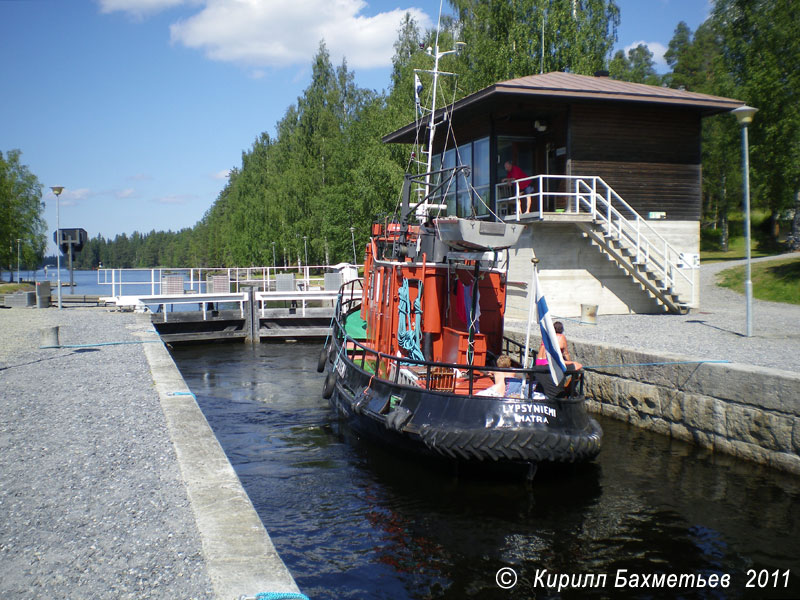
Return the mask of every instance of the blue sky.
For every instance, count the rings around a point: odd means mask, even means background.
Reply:
[[[56,202],[49,186],[65,186],[60,202],[61,227],[83,227],[91,237],[192,227],[210,207],[225,184],[227,171],[241,162],[241,154],[263,130],[273,134],[276,124],[309,83],[310,61],[323,37],[337,65],[345,55],[359,85],[375,89],[386,88],[393,45],[401,16],[409,9],[423,26],[435,24],[440,2],[436,0],[0,0],[0,151],[22,150],[22,160],[44,185],[45,216],[50,233],[56,229]],[[621,13],[618,48],[628,48],[644,41],[660,60],[679,21],[684,20],[693,31],[709,14],[708,0],[617,0]]]

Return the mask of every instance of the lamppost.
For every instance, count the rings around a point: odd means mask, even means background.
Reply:
[[[351,226],[350,228],[351,236],[353,251],[354,261],[353,265],[357,265],[357,260],[355,244],[354,237],[354,232],[355,228]]]
[[[276,258],[275,251],[276,243],[274,240],[272,243],[273,263],[273,269],[277,268],[276,267]]]
[[[307,242],[307,236],[303,236],[304,244],[304,248],[305,262],[307,268],[308,266],[308,261]]]
[[[60,242],[60,204],[59,199],[60,195],[63,191],[63,186],[53,186],[51,189],[57,200],[57,230],[56,234],[57,258],[57,287],[58,309],[62,310],[62,293],[61,284],[60,261],[60,255],[61,251]]]
[[[745,277],[746,312],[746,337],[752,337],[752,287],[751,274],[750,201],[749,170],[748,127],[752,122],[754,115],[758,109],[744,105],[732,111],[742,129],[743,188],[745,219],[746,270]]]
[[[20,247],[21,239],[17,237],[18,251],[18,255],[17,276],[17,283],[21,283],[20,274]]]

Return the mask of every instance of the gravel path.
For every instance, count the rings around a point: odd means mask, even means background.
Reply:
[[[596,325],[580,324],[577,319],[562,319],[568,340],[598,342],[619,345],[657,353],[665,352],[684,356],[688,360],[726,360],[736,363],[774,368],[800,374],[800,305],[769,302],[753,299],[753,337],[745,337],[746,328],[745,301],[744,296],[715,284],[717,274],[721,271],[744,263],[745,261],[706,264],[700,267],[700,308],[685,315],[599,315]],[[758,262],[799,255],[792,255],[755,259],[751,262]],[[517,322],[512,325],[518,331],[525,331],[525,323]]]
[[[201,542],[141,343],[66,349],[40,349],[40,328],[60,325],[60,344],[85,344],[156,339],[148,320],[132,313],[112,313],[104,308],[68,308],[62,309],[0,309],[0,572],[0,598],[214,598],[201,550]]]

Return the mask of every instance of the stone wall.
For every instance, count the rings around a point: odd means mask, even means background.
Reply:
[[[722,452],[800,475],[800,376],[773,369],[726,363],[688,363],[685,356],[643,353],[619,346],[570,340],[574,352],[591,371],[587,373],[585,390],[590,410],[718,452]],[[525,343],[522,335],[509,335],[519,341]]]

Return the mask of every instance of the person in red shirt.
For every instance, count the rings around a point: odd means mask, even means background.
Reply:
[[[510,161],[506,161],[504,165],[507,176],[503,181],[505,182],[512,183],[519,180],[527,179],[528,175],[519,167]],[[527,195],[527,205],[526,212],[530,212],[532,198],[528,195],[533,193],[532,181],[528,180],[519,184],[520,189],[519,190],[520,195]]]

